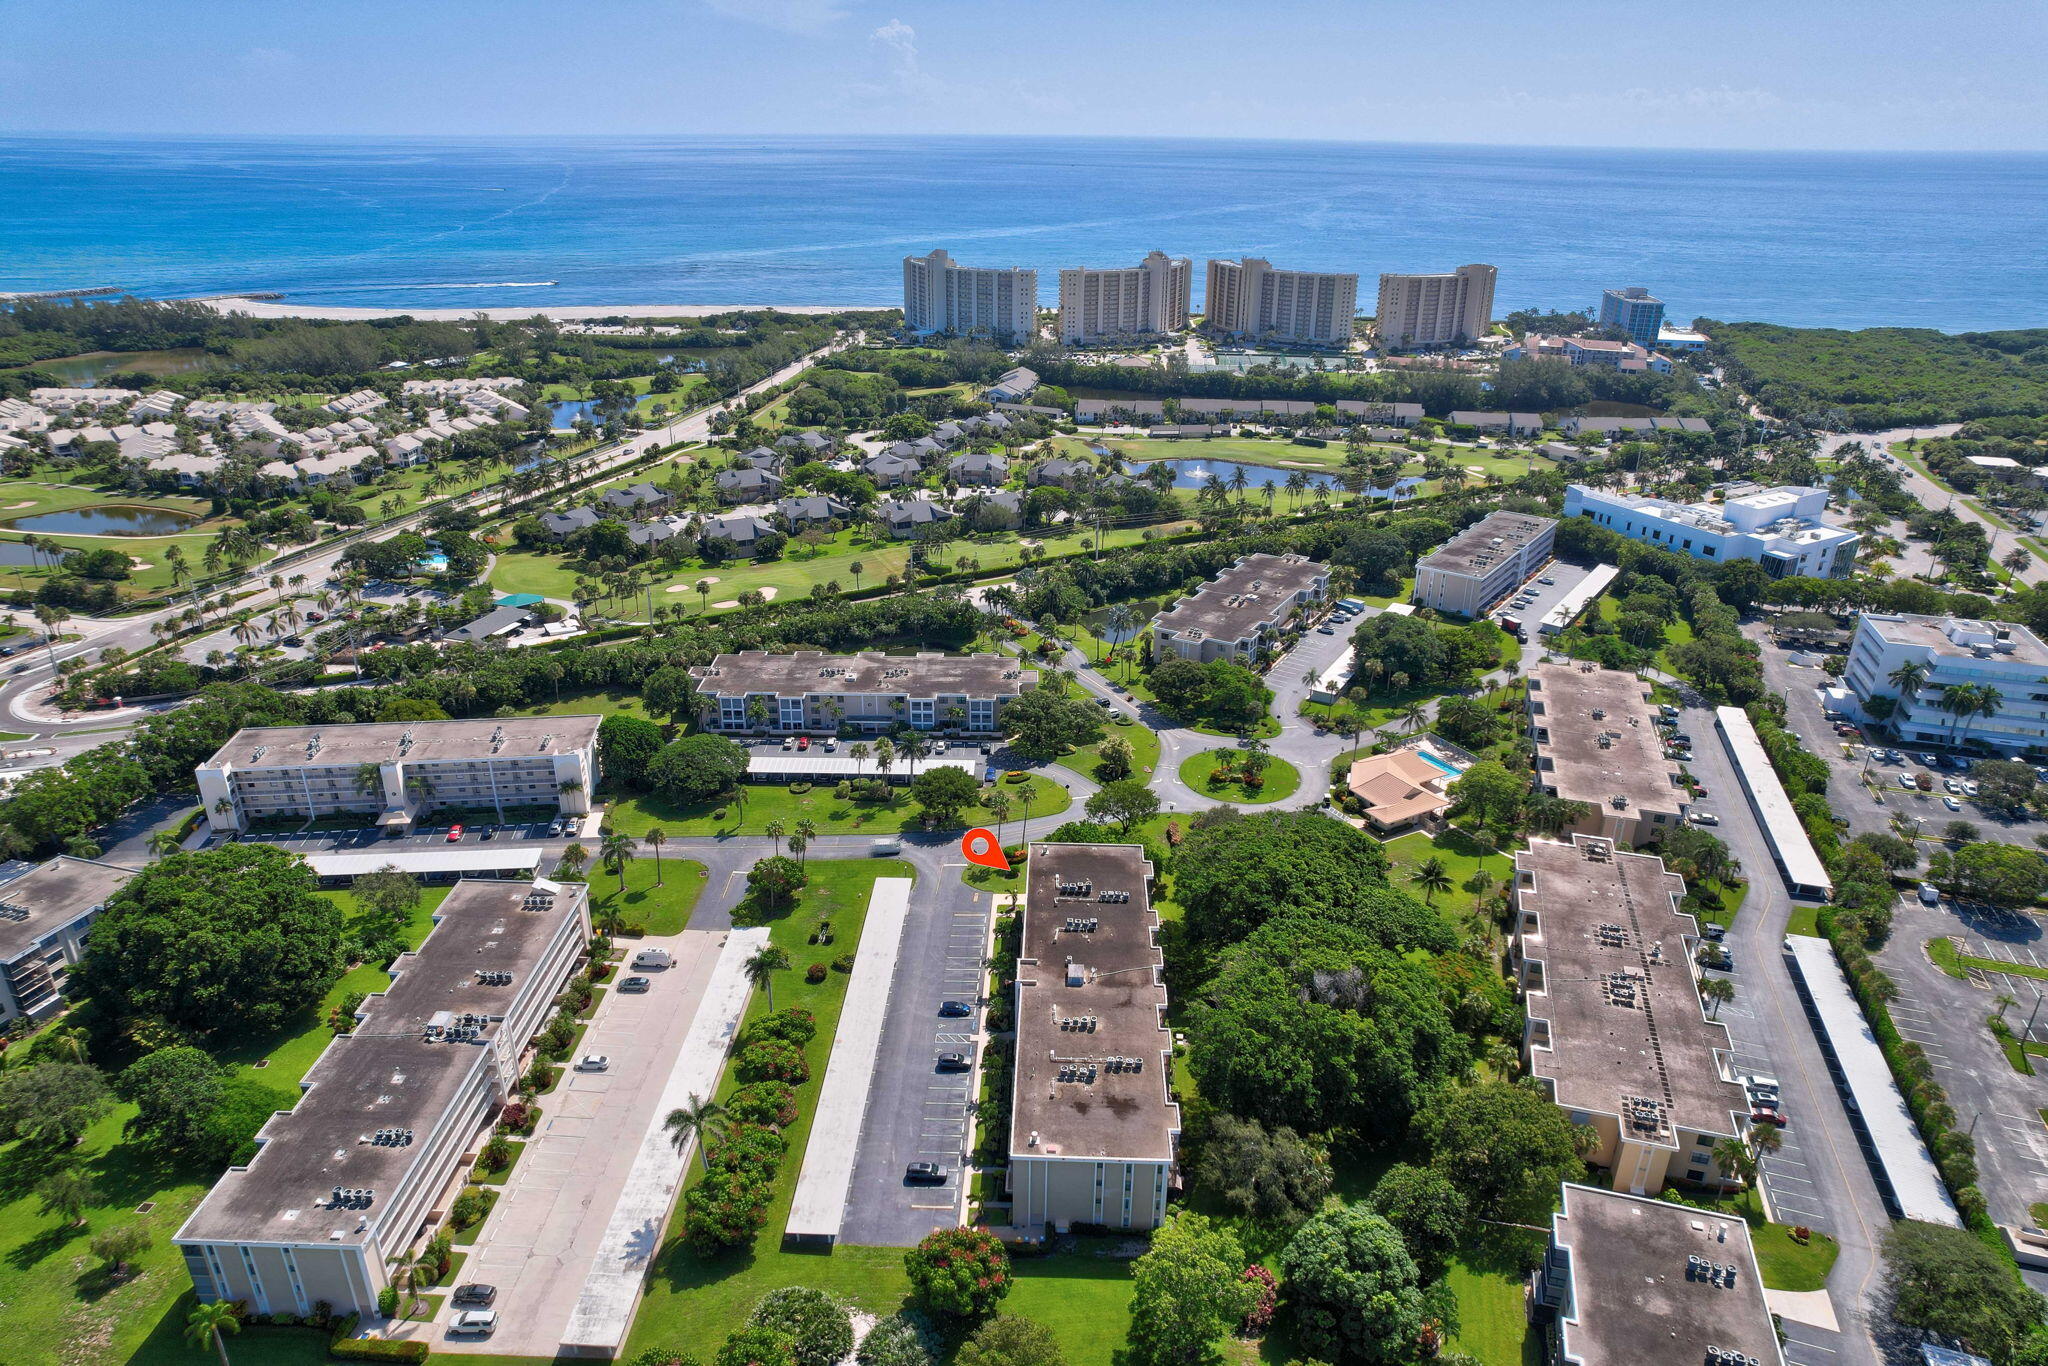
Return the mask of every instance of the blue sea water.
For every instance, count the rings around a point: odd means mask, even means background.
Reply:
[[[168,139],[0,138],[0,292],[113,286],[156,298],[272,290],[304,304],[412,307],[682,304],[897,304],[901,256],[943,245],[967,263],[1037,266],[1043,302],[1054,302],[1060,266],[1132,262],[1154,246],[1198,259],[1208,256],[1264,255],[1283,265],[1359,271],[1364,309],[1380,270],[1440,270],[1474,260],[1499,265],[1498,306],[1590,307],[1603,287],[1648,285],[1680,320],[1701,316],[1848,327],[1893,324],[1964,330],[2048,324],[2048,258],[2038,243],[2048,216],[2048,156],[1681,152],[1233,141],[991,138]]]

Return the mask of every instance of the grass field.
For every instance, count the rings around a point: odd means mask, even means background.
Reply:
[[[1104,740],[1082,748],[1062,758],[1059,762],[1087,776],[1097,777],[1096,768],[1099,761],[1102,744],[1112,736],[1124,739],[1132,745],[1135,769],[1134,776],[1149,778],[1159,766],[1162,748],[1157,733],[1147,726],[1136,722],[1128,725],[1111,724],[1105,727]]]
[[[617,801],[611,807],[610,824],[629,835],[644,836],[647,829],[658,824],[668,835],[764,834],[770,821],[782,821],[786,833],[793,833],[799,820],[813,821],[820,835],[891,834],[921,827],[921,807],[903,788],[892,788],[893,800],[884,805],[837,798],[830,783],[798,795],[783,787],[746,784],[743,802],[674,805],[656,796],[640,796]],[[1054,815],[1067,811],[1073,797],[1062,785],[1034,774],[1023,783],[1001,783],[1013,803],[1008,821]],[[967,818],[977,824],[991,819],[984,807],[968,807]]]
[[[1218,779],[1217,770],[1226,764],[1237,763],[1242,757],[1243,751],[1229,749],[1213,749],[1199,752],[1182,761],[1179,772],[1181,779],[1196,791],[1226,801],[1250,804],[1275,803],[1292,795],[1300,788],[1301,774],[1297,768],[1283,759],[1271,756],[1262,772],[1263,786],[1255,791],[1247,790],[1240,781]]]
[[[623,893],[618,876],[596,868],[589,873],[593,922],[602,923],[614,909],[627,924],[640,924],[648,935],[666,936],[683,932],[709,874],[706,866],[693,860],[664,856],[657,867],[653,849],[643,842],[634,860],[625,867]]]
[[[1512,855],[1501,851],[1487,856],[1464,831],[1454,828],[1436,836],[1417,831],[1386,842],[1381,846],[1389,861],[1389,881],[1395,888],[1433,903],[1439,910],[1461,922],[1473,917],[1482,895],[1467,886],[1482,868],[1494,879],[1489,890],[1502,884],[1512,873]],[[1440,860],[1453,884],[1450,889],[1431,896],[1412,880],[1415,871],[1431,856]]]
[[[1824,1289],[1827,1278],[1839,1254],[1839,1247],[1834,1239],[1817,1231],[1810,1232],[1809,1242],[1804,1246],[1792,1239],[1792,1226],[1773,1223],[1752,1223],[1750,1231],[1763,1285],[1773,1289],[1804,1292]]]

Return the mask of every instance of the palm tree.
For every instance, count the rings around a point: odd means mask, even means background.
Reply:
[[[787,831],[785,823],[779,819],[772,819],[765,825],[765,832],[775,843],[775,850],[776,856],[780,857],[782,846],[782,841]]]
[[[1313,692],[1318,686],[1321,680],[1321,671],[1311,668],[1305,670],[1300,677],[1300,680],[1306,688]],[[1326,716],[1332,711],[1333,703],[1326,704]]]
[[[652,826],[647,832],[644,838],[646,843],[653,852],[656,874],[656,887],[663,885],[660,855],[661,848],[669,838],[660,826]]]
[[[2016,999],[2009,994],[2000,994],[1995,999],[1998,1009],[1998,1018],[2002,1021],[2006,1011],[2017,1003]]]
[[[1730,1137],[1722,1139],[1712,1147],[1711,1154],[1716,1165],[1725,1174],[1746,1185],[1754,1180],[1757,1173],[1757,1164],[1748,1146],[1739,1139]]]
[[[762,948],[746,961],[744,968],[749,982],[755,989],[764,991],[770,1013],[775,1011],[772,982],[774,973],[787,969],[791,965],[788,953],[779,946],[769,944]]]
[[[182,843],[174,832],[168,829],[159,829],[150,836],[147,846],[150,853],[155,857],[164,858],[181,851]]]
[[[797,838],[803,840],[805,850],[817,837],[819,832],[813,820],[807,818],[798,820],[795,824],[790,846],[792,853],[803,853],[796,843]],[[800,858],[800,867],[806,862]]]
[[[559,861],[559,868],[573,874],[579,872],[588,861],[589,854],[586,848],[579,843],[572,842],[563,852]]]
[[[1712,1017],[1717,1019],[1720,1006],[1735,998],[1736,990],[1733,982],[1725,977],[1713,977],[1701,982],[1700,993],[1703,999],[1711,1003],[1712,1009]]]
[[[1770,1124],[1752,1124],[1748,1130],[1747,1139],[1755,1169],[1760,1175],[1764,1158],[1779,1151],[1782,1146],[1782,1134],[1777,1126]]]
[[[849,756],[856,764],[856,776],[860,777],[870,754],[870,747],[864,742],[855,742],[849,748],[848,752]]]
[[[184,1331],[185,1341],[194,1348],[202,1348],[210,1341],[215,1348],[223,1366],[231,1366],[223,1335],[238,1333],[242,1325],[232,1303],[225,1301],[217,1300],[196,1305],[188,1315]]]
[[[624,874],[627,866],[634,858],[639,844],[638,840],[619,831],[607,828],[600,833],[600,859],[604,867],[618,876],[620,894],[625,890]]]
[[[984,798],[982,804],[988,810],[995,821],[998,846],[1002,845],[1002,831],[1004,823],[1013,810],[1013,804],[1009,794],[997,787]]]
[[[1411,733],[1420,732],[1428,722],[1428,709],[1426,704],[1418,700],[1405,705],[1399,710],[1399,719],[1403,727]]]
[[[1432,905],[1435,894],[1452,889],[1453,882],[1443,861],[1434,855],[1423,861],[1410,876],[1410,881],[1425,888],[1426,902]]]
[[[664,1128],[669,1132],[672,1144],[680,1155],[693,1138],[698,1141],[700,1159],[707,1174],[710,1170],[708,1159],[708,1145],[711,1135],[723,1120],[724,1110],[716,1102],[692,1093],[686,1104],[671,1110],[664,1122]]]
[[[1899,666],[1888,675],[1888,680],[1898,691],[1902,698],[1909,700],[1917,695],[1926,679],[1927,669],[1922,663],[1909,660]]]

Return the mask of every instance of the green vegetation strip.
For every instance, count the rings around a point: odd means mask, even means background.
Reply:
[[[1944,936],[1928,941],[1926,949],[1930,961],[1952,977],[1965,978],[1970,970],[2013,975],[2048,980],[2048,968],[1962,953],[1953,939]]]
[[[1257,804],[1273,803],[1292,795],[1300,787],[1300,771],[1284,760],[1269,755],[1257,776],[1259,784],[1255,789],[1241,781],[1246,751],[1227,749],[1214,749],[1200,752],[1183,761],[1179,770],[1182,780],[1198,792],[1231,802]]]

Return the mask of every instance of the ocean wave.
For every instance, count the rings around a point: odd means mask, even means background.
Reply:
[[[559,280],[540,281],[479,282],[463,283],[419,282],[371,282],[293,287],[290,292],[295,295],[343,291],[356,292],[369,292],[389,290],[467,290],[480,289],[557,287]]]

